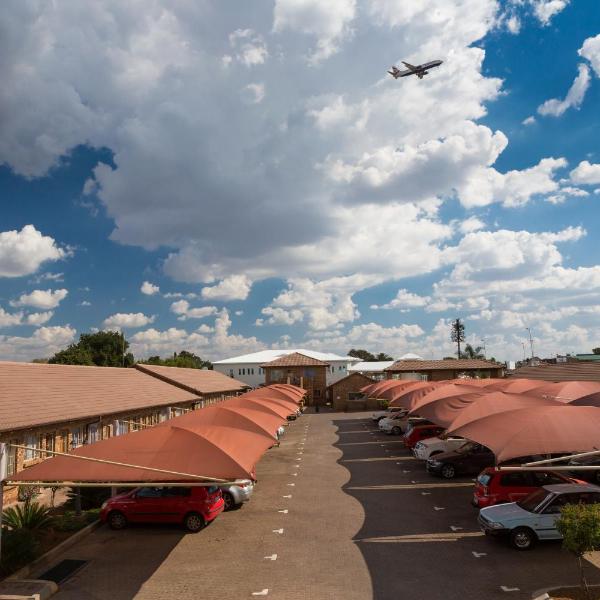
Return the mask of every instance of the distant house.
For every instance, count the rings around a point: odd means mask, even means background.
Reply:
[[[354,372],[327,387],[328,399],[333,406],[334,410],[343,411],[355,408],[364,408],[364,406],[357,406],[358,402],[364,401],[366,407],[366,399],[360,391],[360,389],[374,382],[374,379],[358,372]]]
[[[328,363],[327,380],[328,385],[346,376],[351,365],[361,360],[353,357],[302,349],[278,349],[276,350],[266,350],[213,362],[213,367],[216,371],[244,382],[254,388],[265,385],[265,373],[261,365],[276,360],[285,356],[298,353],[316,360]]]
[[[417,379],[429,381],[438,381],[462,377],[497,378],[502,377],[504,373],[504,366],[495,362],[477,359],[447,359],[443,360],[399,360],[385,370],[388,379]]]
[[[270,362],[261,364],[261,368],[265,371],[265,384],[286,383],[304,388],[307,392],[306,399],[307,405],[323,405],[326,401],[327,373],[331,365],[325,362],[297,352],[288,354]]]

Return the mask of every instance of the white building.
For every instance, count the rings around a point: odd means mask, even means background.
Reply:
[[[258,387],[265,384],[265,374],[260,365],[273,361],[283,356],[294,353],[299,353],[314,359],[328,363],[327,380],[328,386],[349,374],[349,368],[355,363],[360,362],[360,359],[348,356],[342,356],[331,353],[325,353],[302,349],[280,349],[276,350],[266,350],[213,362],[214,370],[244,382],[253,387]]]

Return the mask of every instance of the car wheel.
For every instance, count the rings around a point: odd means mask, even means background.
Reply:
[[[392,428],[391,433],[394,435],[401,435],[402,433],[402,431],[400,427],[396,426]]]
[[[124,529],[127,525],[127,519],[123,513],[115,510],[109,513],[107,520],[109,527],[114,530],[119,530]]]
[[[203,529],[206,524],[203,517],[199,514],[194,512],[186,515],[184,522],[184,526],[186,530],[192,533],[196,533]]]
[[[232,510],[235,506],[235,502],[233,496],[230,492],[223,491],[222,494],[224,502],[224,510],[227,511]]]
[[[456,473],[456,470],[453,464],[444,464],[442,467],[441,471],[441,475],[445,478],[447,479],[451,479],[455,477]]]
[[[531,529],[524,527],[519,527],[510,532],[510,542],[513,547],[518,550],[529,550],[535,545],[537,538],[535,534]]]

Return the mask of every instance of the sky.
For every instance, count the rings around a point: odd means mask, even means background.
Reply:
[[[122,329],[138,359],[187,349],[211,361],[266,348],[295,347],[341,353],[357,347],[398,356],[408,352],[435,359],[451,354],[450,321],[463,318],[468,341],[499,360],[518,360],[530,352],[528,327],[538,356],[587,352],[600,345],[600,210],[600,3],[584,0],[329,0],[214,1],[100,0],[95,2],[7,0],[0,17],[0,360],[47,358],[88,331]],[[385,71],[402,60],[417,64],[437,59],[444,63],[423,78],[392,79]]]

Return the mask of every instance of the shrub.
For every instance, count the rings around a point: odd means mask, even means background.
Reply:
[[[2,561],[0,565],[0,570],[3,575],[8,575],[36,558],[39,552],[39,545],[35,537],[33,532],[27,529],[16,529],[10,530],[3,527],[2,536]]]
[[[47,528],[51,525],[52,519],[49,514],[51,508],[40,505],[36,502],[32,502],[7,508],[3,513],[3,520],[12,530],[23,529],[31,530]]]
[[[577,558],[580,574],[580,583],[582,591],[585,597],[591,600],[591,597],[584,570],[583,556],[587,553],[600,549],[600,504],[567,504],[562,508],[560,517],[556,523],[557,529],[563,538],[563,548],[567,550]]]
[[[100,507],[104,501],[110,498],[111,492],[110,488],[104,487],[80,487],[81,501],[81,507],[83,511]],[[70,509],[75,509],[75,499],[77,494],[76,489],[72,488],[66,493],[68,499],[64,506]]]
[[[99,509],[93,509],[85,512],[82,515],[78,516],[72,511],[68,511],[61,515],[54,518],[53,523],[53,528],[59,531],[67,532],[74,531],[81,529],[99,518]]]

